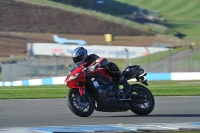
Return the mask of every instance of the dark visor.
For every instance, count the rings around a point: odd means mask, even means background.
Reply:
[[[84,55],[76,57],[73,57],[74,64],[75,63],[82,61],[84,57]]]

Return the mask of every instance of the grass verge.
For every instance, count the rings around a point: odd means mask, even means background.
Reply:
[[[149,82],[149,88],[153,94],[153,95],[158,96],[199,96],[200,94],[200,81],[162,81],[158,82],[160,81],[157,81],[153,82]]]
[[[150,131],[150,132],[151,133],[200,133],[200,131],[198,130],[194,131],[196,130],[192,131]],[[142,132],[143,133],[149,133],[149,132]]]
[[[2,73],[0,71],[0,81],[2,81]]]
[[[129,60],[131,66],[132,65],[136,65],[136,64],[141,66],[146,65],[149,63],[153,63],[160,60],[164,59],[170,56],[170,54],[173,55],[179,53],[177,52],[182,52],[182,51],[190,49],[189,47],[182,47],[178,48],[170,50],[165,51],[152,54],[145,56],[143,56],[135,58]],[[119,67],[120,71],[121,70],[125,67],[126,60],[122,59],[109,59],[109,61],[116,63]],[[194,47],[197,48],[197,46]]]
[[[68,89],[65,85],[47,85],[43,86],[14,86],[4,87],[0,87],[0,99],[31,99],[48,98],[61,98],[65,97],[65,95]]]
[[[168,21],[164,22],[166,23],[161,23],[171,29],[173,31],[178,31],[187,35],[183,38],[185,39],[194,40],[199,38],[200,25],[199,24],[200,15],[199,14],[200,10],[199,5],[200,5],[199,0],[153,0],[131,0],[133,1],[127,0],[114,0],[125,4],[127,4],[131,6],[134,6],[150,10],[157,12]]]
[[[22,86],[14,87],[16,86],[6,87],[0,87],[0,99],[30,99],[49,98],[64,98],[68,90],[68,88],[64,85],[46,85],[44,86]],[[152,81],[150,82],[149,83],[149,87],[148,87],[155,97],[156,96],[199,96],[200,94],[200,81]],[[136,82],[132,82],[130,83],[134,83]]]
[[[126,20],[122,18],[117,17],[107,14],[100,12],[95,12],[91,10],[88,10],[81,8],[74,7],[69,5],[63,4],[57,2],[44,0],[17,0],[15,1],[22,2],[32,4],[33,4],[41,6],[45,6],[62,10],[67,11],[73,12],[75,13],[88,15],[94,17],[96,17],[103,20],[116,23],[122,25],[126,25],[124,26],[140,30],[146,32],[144,29],[143,25],[129,20]]]

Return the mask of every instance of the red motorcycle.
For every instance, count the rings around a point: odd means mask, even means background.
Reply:
[[[94,111],[94,110],[98,111],[111,112],[119,112],[131,110],[134,113],[138,115],[146,115],[152,112],[154,108],[155,103],[154,98],[151,92],[144,86],[140,84],[134,84],[130,85],[128,81],[130,79],[135,78],[142,83],[148,87],[147,81],[143,78],[148,74],[143,72],[145,71],[137,65],[129,66],[122,72],[120,81],[116,82],[114,78],[108,73],[106,69],[97,67],[101,62],[104,58],[99,58],[89,66],[86,68],[85,66],[87,62],[80,65],[75,64],[72,68],[69,74],[65,80],[66,85],[69,87],[69,90],[66,97],[68,106],[71,111],[78,116],[83,117],[87,117],[91,115]]]

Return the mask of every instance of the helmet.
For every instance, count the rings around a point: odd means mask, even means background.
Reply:
[[[72,53],[72,57],[75,64],[76,63],[82,64],[86,59],[88,55],[87,52],[87,50],[82,47],[78,47],[74,49]]]

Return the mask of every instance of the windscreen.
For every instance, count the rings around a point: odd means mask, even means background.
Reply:
[[[70,72],[71,72],[76,68],[80,66],[82,63],[80,63],[80,62],[75,64],[71,67]]]

